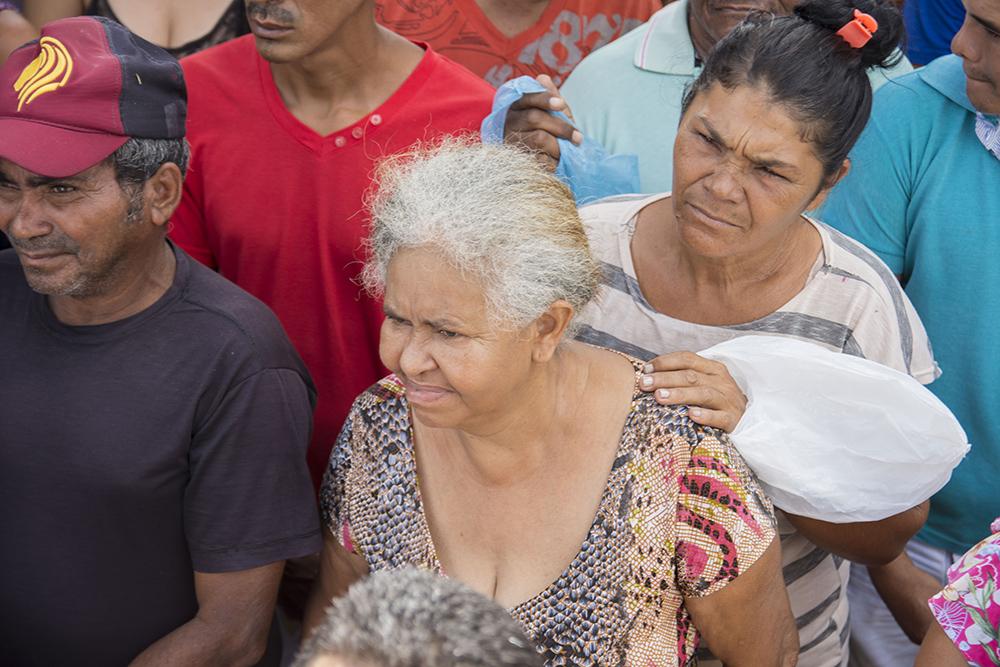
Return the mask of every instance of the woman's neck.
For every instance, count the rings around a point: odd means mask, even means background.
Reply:
[[[801,224],[795,225],[785,234],[762,247],[748,252],[722,257],[703,256],[682,242],[676,243],[676,255],[680,266],[690,278],[693,285],[706,292],[717,296],[732,295],[734,299],[740,300],[768,285],[784,283],[789,274],[799,273],[803,262],[804,252],[808,252],[810,236],[815,234],[815,230],[804,219]],[[808,262],[809,267],[815,262],[815,252],[811,252]]]
[[[550,361],[537,364],[527,382],[517,388],[509,400],[498,406],[495,411],[457,429],[435,429],[434,439],[441,441],[456,466],[468,470],[479,483],[490,487],[509,486],[532,477],[534,473],[548,467],[558,457],[567,437],[572,437],[572,426],[585,418],[580,412],[586,402],[582,398],[597,385],[595,376],[599,373],[583,344],[567,341],[557,351]]]
[[[822,240],[816,229],[804,219],[789,228],[787,233],[759,248],[722,257],[704,256],[683,241],[669,198],[650,206],[641,214],[631,246],[635,267],[641,290],[649,303],[657,310],[676,319],[704,325],[730,325],[752,321],[777,310],[805,287],[822,247]]]

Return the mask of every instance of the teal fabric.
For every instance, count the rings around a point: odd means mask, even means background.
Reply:
[[[700,71],[690,36],[687,19],[688,0],[677,0],[659,11],[643,25],[591,54],[580,63],[560,90],[572,110],[577,126],[585,135],[597,140],[611,154],[629,153],[639,156],[640,192],[651,193],[672,191],[672,149],[680,119],[680,108],[684,90]],[[872,69],[869,77],[877,89],[891,78],[912,71],[910,63],[904,59],[891,70]]]
[[[924,323],[944,375],[929,386],[954,412],[966,430],[972,445],[971,453],[956,470],[950,483],[932,499],[930,518],[919,537],[932,545],[961,554],[981,539],[1000,510],[1000,419],[995,411],[1000,403],[1000,272],[1000,162],[985,149],[975,134],[975,111],[967,97],[961,61],[957,56],[946,56],[878,91],[872,119],[852,154],[852,171],[833,191],[819,214],[825,222],[869,246],[904,280],[907,293]]]

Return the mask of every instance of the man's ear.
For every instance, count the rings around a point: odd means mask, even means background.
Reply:
[[[153,224],[160,226],[166,225],[181,200],[183,184],[183,177],[179,168],[176,164],[168,162],[162,165],[145,183],[143,187],[144,203],[149,207]]]
[[[543,363],[549,361],[566,334],[567,329],[575,314],[575,308],[565,300],[556,300],[532,324],[534,342],[532,354],[533,361]]]
[[[851,168],[851,160],[846,158],[836,173],[820,191],[814,198],[807,208],[806,211],[815,211],[822,205],[829,193],[849,172]]]

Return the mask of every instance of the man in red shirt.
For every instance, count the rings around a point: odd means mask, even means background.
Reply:
[[[342,423],[355,397],[385,373],[378,356],[378,336],[382,318],[381,304],[365,295],[357,284],[368,220],[363,208],[376,160],[442,134],[475,131],[490,108],[493,89],[472,74],[423,45],[409,41],[375,24],[373,0],[246,0],[252,34],[208,50],[182,61],[189,92],[188,136],[194,151],[181,205],[173,217],[171,238],[190,254],[261,299],[275,311],[312,374],[319,393],[308,463],[317,486]]]
[[[434,49],[464,65],[495,87],[517,76],[547,74],[558,87],[585,56],[642,24],[662,7],[661,0],[376,0],[376,17],[381,24],[409,38],[428,42]]]

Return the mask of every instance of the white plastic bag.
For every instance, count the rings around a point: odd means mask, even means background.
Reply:
[[[943,403],[912,377],[874,362],[835,352],[800,340],[771,336],[743,336],[714,346],[698,354],[725,364],[749,400],[747,410],[731,437],[735,445],[760,480],[776,506],[789,513],[837,523],[880,520],[917,505],[941,489],[970,448],[963,428]]]

